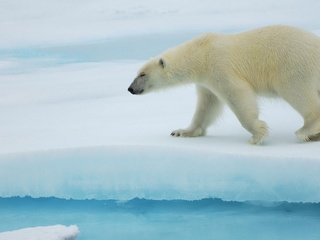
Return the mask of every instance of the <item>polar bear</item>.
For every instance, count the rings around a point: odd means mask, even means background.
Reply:
[[[196,84],[198,100],[196,110],[189,128],[172,131],[171,135],[178,137],[195,137],[205,135],[207,127],[213,123],[220,113],[223,105],[227,104],[237,117],[244,128],[252,134],[251,144],[261,144],[268,133],[268,127],[266,123],[259,119],[259,113],[257,103],[257,96],[277,96],[282,98],[290,104],[304,119],[304,126],[296,132],[297,137],[304,141],[319,140],[320,136],[320,37],[291,26],[269,26],[246,32],[229,35],[208,33],[166,51],[159,56],[150,60],[141,68],[133,82],[128,89],[133,94],[144,94],[159,89],[192,83]]]

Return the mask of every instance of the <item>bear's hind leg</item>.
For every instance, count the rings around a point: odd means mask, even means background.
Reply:
[[[296,131],[296,135],[300,140],[305,141],[315,141],[320,140],[320,98],[317,90],[306,88],[300,87],[299,92],[291,93],[286,91],[280,94],[294,109],[300,113],[304,120],[304,126]]]
[[[306,141],[319,141],[320,139],[320,104],[319,107],[318,111],[312,112],[303,116],[304,118],[304,126],[297,131],[296,132],[297,137],[301,140]]]
[[[207,129],[210,124],[214,122],[221,112],[222,108],[222,105],[218,98],[207,88],[201,86],[197,86],[197,95],[198,97],[196,110],[193,117],[192,121],[189,127],[185,129],[181,129],[173,131],[170,135],[177,137],[195,137],[205,135]]]

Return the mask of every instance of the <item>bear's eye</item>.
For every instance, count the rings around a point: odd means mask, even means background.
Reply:
[[[147,75],[143,72],[141,73],[140,73],[139,77],[143,77]]]

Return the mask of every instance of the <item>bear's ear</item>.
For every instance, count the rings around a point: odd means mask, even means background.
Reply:
[[[159,64],[162,68],[165,68],[166,64],[164,60],[161,58],[160,57]]]

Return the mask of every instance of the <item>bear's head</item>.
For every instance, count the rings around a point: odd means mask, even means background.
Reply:
[[[150,60],[140,69],[137,75],[137,76],[127,90],[131,93],[137,95],[145,93],[164,88],[173,84],[169,82],[171,82],[169,75],[170,76],[168,69],[166,65],[166,61],[162,57],[158,57]]]

